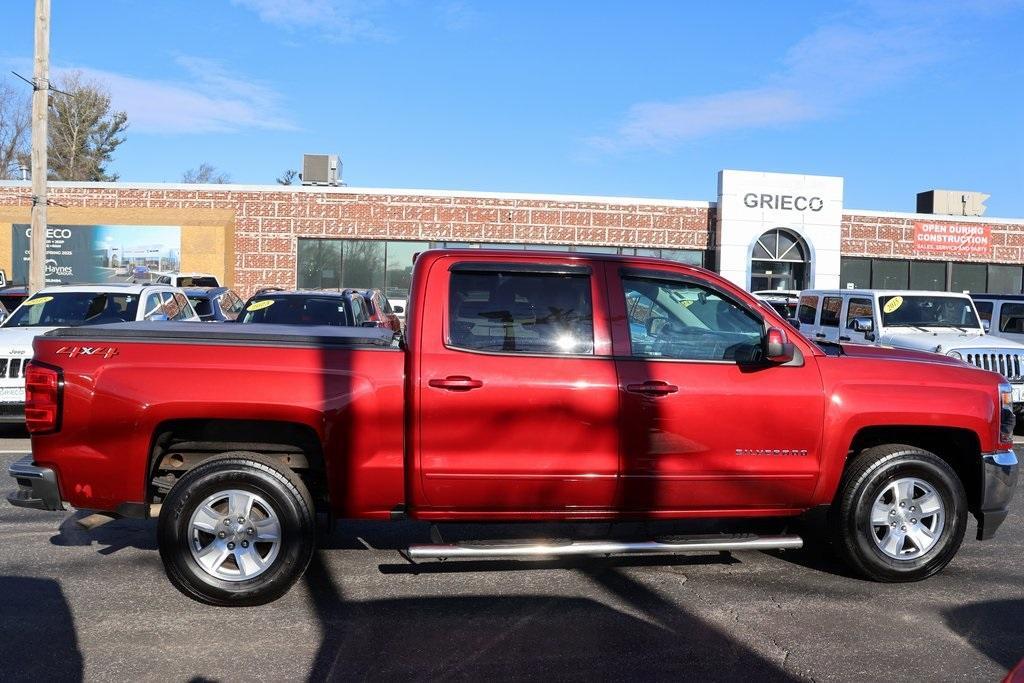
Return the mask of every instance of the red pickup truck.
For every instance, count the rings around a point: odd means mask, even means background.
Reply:
[[[964,538],[968,512],[977,516],[979,538],[990,538],[1005,517],[1017,480],[1010,387],[1001,376],[939,355],[879,348],[812,344],[768,306],[708,270],[656,259],[544,252],[441,250],[422,253],[415,264],[405,340],[392,345],[389,331],[160,323],[61,329],[36,339],[27,377],[26,422],[32,437],[32,456],[10,467],[19,485],[9,500],[19,506],[58,510],[66,505],[130,516],[158,515],[159,548],[170,580],[187,595],[213,604],[259,604],[287,592],[310,562],[319,521],[336,518],[490,522],[707,518],[791,518],[826,505],[836,549],[859,573],[880,581],[912,581],[932,575],[950,562]],[[409,559],[582,555],[800,547],[800,536],[782,533],[595,540],[439,543],[409,547]]]

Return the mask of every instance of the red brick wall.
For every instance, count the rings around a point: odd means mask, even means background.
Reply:
[[[902,217],[869,215],[844,215],[842,225],[842,242],[841,251],[843,256],[910,258],[920,260],[944,260],[1019,264],[1024,263],[1024,223],[979,223],[990,227],[992,247],[990,255],[965,255],[951,251],[946,253],[926,252],[914,252],[914,222],[957,223],[955,217],[941,216]],[[978,226],[978,221],[969,223]]]
[[[295,286],[297,237],[315,237],[441,241],[546,243],[707,249],[713,232],[713,209],[653,203],[632,204],[612,199],[591,198],[567,200],[521,197],[440,196],[397,192],[393,194],[296,190],[272,187],[261,189],[174,189],[71,187],[58,185],[51,187],[51,201],[68,206],[98,206],[116,208],[232,209],[235,213],[235,285],[244,295],[264,285]],[[24,186],[0,186],[0,206],[29,205],[29,189]]]

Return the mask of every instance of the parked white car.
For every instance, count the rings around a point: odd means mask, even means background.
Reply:
[[[0,422],[21,422],[24,418],[25,389],[24,384],[24,366],[33,355],[32,342],[35,337],[55,328],[143,320],[200,321],[186,295],[180,289],[161,285],[117,284],[58,286],[46,288],[27,298],[0,326]]]
[[[166,285],[183,288],[190,287],[220,287],[221,284],[216,276],[208,273],[192,272],[156,272],[149,274],[153,283]]]
[[[1024,411],[1024,344],[987,334],[971,298],[965,294],[946,292],[902,290],[849,290],[806,290],[801,293],[797,314],[800,332],[815,341],[880,345],[939,353],[956,358],[973,365],[1002,374],[1013,386],[1014,411]]]

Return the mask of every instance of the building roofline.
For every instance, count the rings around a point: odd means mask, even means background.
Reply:
[[[655,198],[618,196],[503,192],[393,188],[378,188],[343,186],[271,185],[157,183],[103,182],[49,181],[49,185],[55,188],[166,190],[216,192],[264,192],[269,191],[336,194],[405,195],[414,195],[436,197],[458,197],[490,199],[533,200],[559,202],[582,202],[600,204],[644,205],[656,205],[689,208],[714,209],[718,202]],[[0,187],[32,187],[28,181],[0,181]]]
[[[930,222],[959,222],[989,224],[1024,224],[1024,218],[1005,218],[981,216],[962,216],[906,212],[901,212],[855,209],[843,207],[842,213],[843,217],[859,215],[915,219]]]

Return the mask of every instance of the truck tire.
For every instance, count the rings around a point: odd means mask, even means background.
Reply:
[[[854,458],[844,475],[832,509],[832,531],[836,548],[849,565],[865,577],[882,582],[908,582],[924,579],[940,571],[952,560],[964,538],[968,510],[965,490],[958,476],[948,463],[932,453],[913,446],[895,444],[867,449]]]
[[[185,595],[207,604],[249,606],[271,602],[287,592],[306,570],[315,548],[315,515],[313,501],[305,485],[293,472],[255,453],[223,453],[187,471],[171,489],[163,502],[158,522],[159,550],[168,578]]]

